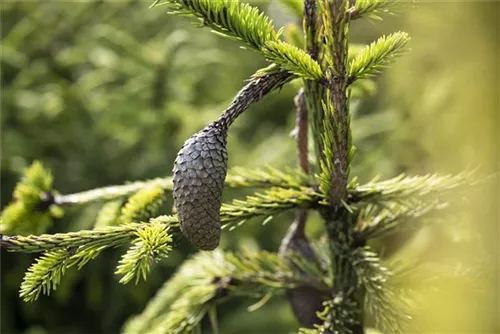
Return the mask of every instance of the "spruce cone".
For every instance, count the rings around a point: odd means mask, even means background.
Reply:
[[[323,307],[322,303],[327,299],[322,293],[313,287],[305,286],[301,286],[296,288],[285,290],[286,296],[294,314],[302,327],[313,328],[315,324],[320,324],[321,320],[317,317],[316,312],[321,311]],[[304,226],[307,214],[304,210],[297,213],[297,218],[292,224],[282,242],[279,252],[282,257],[286,257],[289,252],[294,252],[302,256],[310,261],[317,262],[317,257],[304,232]],[[301,269],[296,268],[297,271]]]
[[[227,159],[226,142],[228,129],[235,119],[253,103],[261,99],[263,95],[282,85],[293,77],[288,72],[278,72],[253,78],[237,95],[233,100],[230,105],[218,119],[190,138],[186,141],[178,154],[174,164],[173,175],[173,189],[174,203],[178,213],[181,230],[193,245],[203,250],[213,250],[219,245],[221,230],[219,213],[224,182],[227,170]]]
[[[219,213],[224,182],[227,170],[226,130],[217,123],[213,123],[188,139],[179,152],[175,161],[173,172],[173,193],[175,206],[178,212],[181,230],[193,245],[202,250],[213,250],[219,245],[221,230]]]

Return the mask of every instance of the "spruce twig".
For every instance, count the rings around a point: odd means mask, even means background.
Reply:
[[[387,284],[391,274],[389,270],[382,265],[380,260],[376,254],[368,247],[359,248],[352,252],[350,259],[352,265],[358,277],[358,284],[364,287],[366,292],[365,299],[365,306],[367,311],[374,317],[377,327],[382,329],[384,333],[404,333],[403,326],[411,319],[402,308],[404,302],[399,298],[400,303],[398,304],[399,308],[395,307],[395,300],[398,299],[396,294]]]
[[[407,44],[410,39],[407,33],[401,32],[397,32],[387,36],[380,37],[379,39],[363,49],[359,54],[354,57],[350,63],[349,70],[348,85],[359,79],[370,78],[381,72],[385,68],[397,57],[401,56],[407,49]]]
[[[269,293],[278,293],[283,289],[301,286],[312,286],[321,291],[327,292],[329,287],[322,282],[318,280],[316,264],[311,262],[309,270],[299,275],[293,268],[297,266],[308,268],[300,257],[290,257],[288,262],[273,253],[264,251],[254,252],[244,251],[236,253],[216,251],[210,253],[204,252],[197,254],[182,265],[170,280],[166,282],[147,306],[143,313],[132,318],[125,326],[125,332],[130,333],[158,332],[169,333],[185,331],[198,323],[212,305],[226,300],[231,297],[246,296],[258,299]]]
[[[249,169],[242,167],[236,167],[230,170],[225,180],[225,186],[232,188],[258,188],[277,187],[298,189],[302,187],[310,185],[307,176],[298,170],[289,168],[284,171],[279,170],[270,166],[254,169]],[[172,192],[172,177],[167,177],[143,181],[138,181],[127,184],[103,187],[71,194],[61,194],[54,197],[54,203],[59,206],[82,205],[98,201],[106,201],[124,198],[144,189],[160,187],[164,192]]]
[[[246,3],[232,0],[199,0],[195,1],[185,0],[168,0],[158,5],[166,4],[172,9],[171,14],[186,14],[193,15],[199,18],[202,24],[210,27],[217,33],[230,38],[242,41],[251,48],[261,53],[270,61],[278,65],[281,69],[302,77],[318,80],[322,79],[323,75],[320,66],[304,51],[290,44],[280,41],[281,29],[277,32],[273,28],[271,20],[262,12]]]
[[[356,0],[354,5],[349,8],[348,12],[350,15],[350,19],[354,20],[367,17],[377,19],[381,19],[380,16],[382,14],[389,14],[391,13],[390,9],[401,5],[401,1],[391,0]]]
[[[96,230],[84,230],[76,232],[21,236],[0,235],[0,247],[12,251],[29,253],[46,251],[51,249],[67,247],[78,247],[84,245],[91,245],[97,247],[111,243],[116,244],[122,244],[127,242],[135,235],[136,231],[146,227],[150,223],[129,223],[116,226],[111,226]],[[230,204],[223,205],[221,209],[221,219],[224,225],[233,229],[240,225],[249,219],[261,216],[269,216],[290,209],[301,207],[309,207],[319,205],[322,200],[322,195],[309,188],[292,189],[280,188],[272,188],[264,192],[248,196],[245,200],[235,200]],[[174,216],[160,216],[153,219],[152,221],[170,226],[174,232],[178,226],[178,218]]]
[[[449,174],[443,175],[435,174],[431,174],[420,176],[409,176],[402,174],[394,178],[382,181],[377,177],[362,186],[354,178],[350,186],[352,190],[349,194],[349,202],[354,203],[361,202],[377,204],[383,203],[394,202],[402,203],[406,200],[425,199],[435,200],[441,198],[453,192],[454,194],[461,193],[465,195],[466,191],[471,191],[481,184],[481,180],[476,179],[474,172],[463,172],[455,175]]]

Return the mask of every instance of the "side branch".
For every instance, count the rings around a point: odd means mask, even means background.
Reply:
[[[160,178],[144,181],[139,181],[128,184],[105,187],[80,192],[72,194],[62,195],[64,194],[54,195],[53,200],[54,204],[59,205],[73,205],[77,204],[79,205],[102,200],[111,200],[119,198],[126,197],[135,193],[142,189],[159,187],[165,191],[172,192],[172,180],[171,176],[166,178]]]
[[[150,225],[150,223],[143,222],[125,224],[117,226],[111,226],[98,230],[87,230],[75,232],[22,236],[18,235],[12,236],[0,235],[0,247],[10,251],[30,253],[47,251],[51,249],[80,247],[84,245],[98,247],[104,246],[111,247],[123,244],[129,241],[135,234],[139,230]],[[310,188],[305,187],[300,189],[292,189],[274,188],[262,193],[257,193],[242,200],[235,200],[230,204],[224,204],[221,209],[221,218],[223,225],[232,228],[238,227],[250,218],[271,216],[290,209],[317,206],[324,200],[321,195]],[[177,216],[159,216],[151,220],[151,222],[168,225],[173,233],[178,232],[179,221]]]
[[[103,245],[107,246],[111,244],[118,245],[126,243],[129,239],[133,237],[135,232],[140,228],[147,224],[130,223],[125,225],[109,227],[104,230],[87,230],[75,232],[36,235],[20,236],[13,236],[1,235],[0,246],[10,251],[25,252],[25,253],[40,252],[56,248],[73,248],[94,243],[98,246]]]
[[[236,167],[231,170],[225,180],[225,186],[233,188],[252,188],[277,187],[299,189],[310,185],[307,176],[298,170],[290,168],[284,172],[269,166],[264,168],[254,169],[249,169],[241,167]],[[127,197],[143,189],[160,187],[165,192],[172,192],[172,177],[165,177],[142,181],[138,181],[122,185],[117,185],[93,189],[72,194],[61,194],[53,196],[47,196],[45,200],[50,201],[57,205],[81,205],[97,201],[107,201]]]
[[[164,285],[153,298],[142,313],[131,318],[125,325],[124,332],[133,334],[138,333],[178,333],[186,331],[195,326],[200,321],[210,305],[223,302],[232,297],[244,295],[253,298],[261,298],[275,293],[283,289],[305,286],[310,286],[321,291],[327,292],[329,288],[319,277],[317,273],[319,269],[315,263],[310,263],[298,257],[292,257],[289,261],[285,261],[274,253],[264,251],[252,252],[245,251],[236,253],[223,252],[217,251],[211,252],[200,252],[185,262],[171,278]],[[306,267],[307,271],[300,274],[292,269],[297,266]]]

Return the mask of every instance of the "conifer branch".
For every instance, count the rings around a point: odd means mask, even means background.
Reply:
[[[360,185],[353,182],[350,186],[348,202],[352,204],[360,203],[387,204],[393,202],[397,204],[411,198],[420,198],[419,202],[408,202],[406,207],[414,211],[402,211],[383,214],[381,221],[389,221],[401,215],[405,216],[411,213],[411,217],[427,212],[430,207],[415,206],[419,203],[424,203],[428,197],[430,205],[435,202],[435,207],[439,202],[434,201],[439,197],[452,192],[456,194],[459,189],[465,190],[467,185],[474,186],[478,184],[472,177],[473,173],[463,173],[455,176],[451,175],[440,176],[434,175],[407,177],[403,175],[396,178],[385,181],[378,182],[374,180],[364,185]],[[306,179],[300,172],[297,177],[288,178],[273,172],[268,173],[263,171],[247,174],[248,179],[236,175],[232,180],[233,184],[238,185],[252,183],[258,181],[264,184],[275,183],[288,184],[291,188],[272,188],[263,193],[248,196],[246,200],[236,200],[231,204],[224,204],[221,209],[221,218],[225,225],[241,222],[247,219],[259,216],[269,216],[290,209],[300,207],[315,207],[324,203],[324,196],[309,187],[303,187],[297,186]],[[62,233],[23,236],[19,235],[13,236],[1,235],[1,247],[12,251],[27,252],[39,252],[55,248],[76,247],[90,243],[98,246],[119,240],[125,241],[132,237],[138,228],[142,228],[144,224],[133,223],[117,226],[112,226],[97,230]],[[178,222],[176,217],[163,216],[167,225],[177,227]],[[244,173],[244,169],[238,169],[235,174]]]
[[[117,274],[125,274],[120,283],[127,283],[135,278],[137,283],[140,277],[145,278],[150,269],[151,263],[166,257],[171,248],[170,243],[172,239],[168,233],[169,227],[164,224],[169,219],[165,217],[161,217],[152,220],[151,224],[142,224],[145,226],[137,227],[132,234],[129,229],[122,231],[124,235],[113,238],[93,238],[96,240],[80,245],[76,242],[69,246],[56,248],[47,251],[32,264],[25,276],[21,285],[20,296],[25,302],[35,301],[41,293],[48,295],[51,290],[56,290],[66,270],[74,266],[79,270],[87,263],[97,257],[103,250],[125,244],[133,235],[137,237],[129,251],[124,255],[117,269]]]
[[[349,8],[350,19],[354,20],[367,17],[376,19],[380,19],[380,14],[387,14],[391,13],[390,9],[400,5],[400,1],[392,0],[356,0],[354,6]]]
[[[394,59],[402,55],[407,50],[407,45],[410,39],[407,33],[403,32],[397,32],[387,36],[382,36],[376,41],[367,46],[350,62],[348,84],[352,83],[356,80],[370,78],[382,72],[382,70],[390,65]]]
[[[328,287],[317,277],[318,268],[299,275],[291,268],[294,264],[306,268],[303,259],[292,257],[292,264],[285,261],[276,254],[264,251],[254,252],[225,253],[218,251],[208,253],[199,253],[182,265],[170,280],[166,282],[147,306],[143,313],[130,319],[126,324],[124,330],[128,333],[147,333],[151,332],[172,333],[182,332],[188,330],[197,324],[214,302],[221,302],[233,296],[247,296],[253,298],[260,298],[266,294],[279,292],[284,289],[304,285],[311,285],[323,291],[328,291]],[[309,264],[314,269],[316,264]]]
[[[358,217],[355,229],[366,240],[386,235],[409,223],[409,221],[426,217],[431,212],[441,207],[442,203],[432,201],[428,203],[416,202],[411,205],[407,205],[403,206],[398,204],[394,205],[381,207],[370,205],[362,209]]]
[[[142,224],[135,223],[118,226],[113,226],[98,230],[84,230],[76,232],[20,236],[13,236],[1,235],[1,247],[14,252],[35,253],[53,249],[69,247],[77,247],[88,244],[94,244],[97,248],[112,242],[125,243]]]
[[[230,227],[231,230],[243,223],[248,219],[259,216],[271,216],[289,209],[298,208],[308,208],[320,205],[323,199],[322,195],[316,192],[311,188],[303,188],[299,190],[282,188],[272,188],[263,193],[257,193],[247,197],[245,201],[239,200],[235,200],[230,204],[223,204],[221,208],[221,221],[226,225],[227,223],[239,221],[237,224]]]
[[[244,167],[236,167],[230,170],[225,180],[225,185],[232,188],[256,188],[275,187],[292,188],[297,189],[301,187],[306,186],[310,183],[305,175],[298,170],[294,169],[288,168],[283,172],[270,166],[256,169],[248,169]],[[97,201],[120,199],[131,195],[141,190],[151,188],[160,188],[165,192],[172,192],[172,177],[166,177],[143,181],[138,181],[123,185],[117,185],[94,189],[73,194],[61,195],[55,195],[54,202],[58,205],[81,205]]]
[[[268,60],[280,66],[282,70],[286,71],[309,80],[323,80],[322,71],[319,64],[310,57],[306,52],[291,44],[280,41],[269,41],[261,51],[266,58]]]
[[[91,235],[93,240],[82,244],[78,242],[82,240],[82,232],[79,240],[73,240],[72,245],[61,246],[48,250],[32,264],[25,276],[21,285],[20,296],[25,302],[35,301],[41,293],[48,295],[51,290],[56,290],[66,270],[74,266],[79,270],[91,260],[95,259],[104,250],[125,244],[135,234],[138,240],[134,241],[132,248],[126,255],[118,268],[118,273],[126,274],[121,281],[126,283],[135,277],[139,278],[139,274],[145,277],[149,270],[150,262],[159,258],[165,257],[170,248],[169,242],[172,240],[164,223],[166,219],[161,218],[155,220],[150,224],[137,225],[132,233],[132,226],[121,230],[122,235],[109,235],[105,237],[94,234],[86,233],[88,239]],[[50,239],[55,240],[56,235],[43,236],[39,239]]]
[[[49,294],[51,290],[55,290],[59,284],[66,267],[70,254],[68,249],[58,249],[60,250],[51,251],[46,253],[35,262],[28,270],[24,278],[20,288],[20,297],[24,299],[25,302],[37,300],[41,292],[47,295]]]
[[[104,228],[108,226],[118,225],[120,223],[120,219],[119,219],[123,203],[122,198],[117,200],[113,200],[106,203],[102,206],[96,218],[96,221],[94,225],[94,229],[99,229]]]
[[[172,236],[169,233],[169,227],[162,224],[151,224],[144,228],[136,231],[137,238],[132,242],[132,245],[127,252],[121,259],[117,268],[116,274],[120,274],[125,275],[120,279],[120,283],[126,284],[133,280],[137,284],[141,277],[145,280],[151,268],[151,264],[159,261],[167,257],[171,249]]]
[[[312,182],[309,178],[307,174],[299,169],[295,168],[286,167],[282,170],[269,166],[258,168],[233,167],[229,172],[225,182],[226,185],[233,188],[248,187],[256,188],[269,187],[275,187],[296,189],[300,189],[304,187],[312,186]]]
[[[52,189],[53,177],[49,170],[45,169],[40,162],[35,161],[31,166],[25,169],[21,180],[16,186],[13,193],[13,200],[2,212],[0,216],[0,233],[18,234],[43,233],[51,225],[54,218],[60,218],[63,214],[62,210],[50,200],[53,198]],[[17,224],[20,220],[24,224]]]
[[[380,181],[376,178],[369,182],[360,186],[354,178],[350,186],[352,190],[349,195],[349,203],[353,204],[360,202],[378,204],[393,202],[402,203],[407,200],[423,200],[427,199],[431,200],[435,200],[451,193],[458,194],[463,191],[472,190],[482,182],[474,178],[474,172],[463,172],[455,175],[449,174],[445,175],[431,174],[420,176],[407,176],[403,174],[391,179]]]
[[[199,18],[203,25],[209,26],[217,33],[227,37],[245,42],[251,48],[261,53],[270,61],[280,66],[281,69],[302,77],[318,80],[322,80],[323,76],[320,66],[305,52],[294,46],[280,40],[281,30],[276,32],[273,27],[272,22],[266,15],[248,4],[235,0],[168,0],[157,5],[166,5],[171,9],[170,14],[184,14],[193,15]]]
[[[262,49],[267,41],[277,41],[280,35],[275,31],[271,20],[264,13],[244,2],[229,0],[168,0],[155,6],[165,5],[170,9],[169,14],[173,14],[192,15],[198,18],[202,26],[207,26],[211,28],[216,32],[222,35],[245,42],[248,46],[258,51]]]
[[[143,189],[154,188],[160,188],[167,193],[172,191],[172,177],[167,177],[165,178],[159,178],[143,181],[136,181],[128,184],[103,187],[71,194],[64,194],[54,196],[54,202],[58,205],[64,206],[67,205],[82,205],[98,201],[103,201],[119,199],[129,196]]]
[[[485,180],[478,180],[472,172],[464,172],[456,175],[443,175],[431,174],[423,176],[409,176],[401,175],[395,178],[379,182],[375,179],[364,185],[356,185],[356,179],[351,183],[352,189],[350,193],[348,202],[351,207],[356,207],[361,210],[356,225],[355,230],[363,235],[364,239],[376,238],[393,232],[411,222],[416,227],[420,226],[421,220],[437,210],[441,210],[447,208],[449,204],[462,201],[462,197],[477,189]]]
[[[151,188],[145,188],[140,190],[130,197],[122,208],[119,220],[121,223],[125,223],[145,221],[157,214],[160,207],[166,198],[163,190],[159,187],[155,187]]]
[[[359,248],[353,251],[350,257],[351,264],[356,272],[358,279],[358,284],[364,288],[366,292],[365,299],[365,309],[374,317],[376,326],[381,329],[383,333],[404,333],[403,325],[411,319],[401,307],[401,302],[396,307],[395,302],[397,296],[388,285],[387,283],[391,275],[388,269],[384,267],[376,254],[367,245],[363,248]]]
[[[44,251],[57,248],[87,246],[97,248],[108,244],[119,245],[126,243],[134,236],[137,231],[147,227],[150,223],[128,223],[117,226],[111,226],[96,230],[84,230],[76,232],[22,236],[18,235],[14,236],[0,235],[0,246],[10,251],[30,253]],[[319,205],[322,200],[322,196],[311,188],[304,187],[298,189],[272,188],[262,193],[256,193],[247,197],[246,200],[235,200],[230,204],[224,204],[221,209],[221,219],[224,224],[233,228],[237,227],[250,218],[261,216],[268,216],[298,207],[309,207]],[[174,216],[160,216],[151,220],[169,226],[175,230],[178,226],[178,218]]]

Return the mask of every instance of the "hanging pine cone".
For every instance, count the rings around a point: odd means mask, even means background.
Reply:
[[[230,105],[218,119],[187,140],[179,152],[174,164],[173,175],[173,189],[174,203],[178,213],[181,230],[193,245],[203,250],[213,250],[219,245],[221,230],[219,211],[221,204],[221,198],[227,170],[227,159],[226,142],[228,128],[240,114],[248,108],[250,104],[261,99],[264,95],[291,79],[292,75],[286,72],[279,72],[253,78],[238,94],[233,100]]]
[[[219,245],[221,229],[219,213],[224,182],[227,170],[226,132],[225,128],[217,127],[218,123],[213,123],[187,140],[179,152],[175,161],[173,172],[173,189],[174,201],[179,217],[181,230],[193,245],[202,250],[213,250]]]

